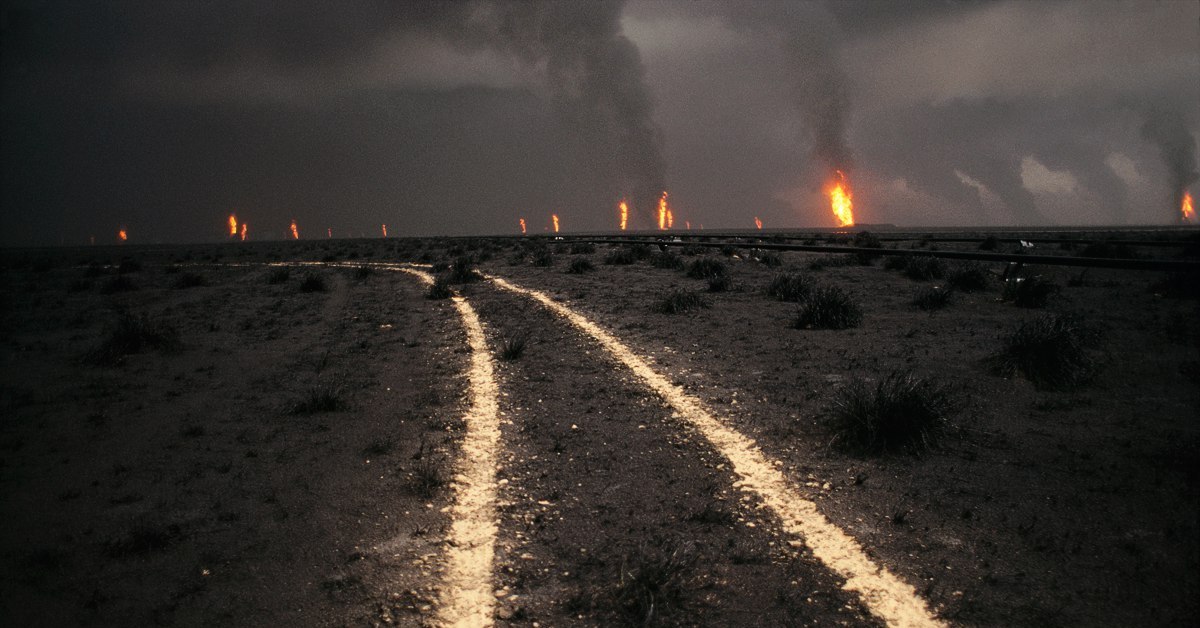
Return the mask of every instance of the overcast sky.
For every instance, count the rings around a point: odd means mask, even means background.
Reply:
[[[247,223],[252,239],[280,238],[295,218],[303,237],[377,235],[384,222],[392,235],[517,233],[519,217],[540,234],[557,212],[565,231],[616,228],[618,200],[634,202],[633,227],[650,228],[658,191],[669,190],[677,227],[751,228],[756,215],[769,227],[834,227],[825,190],[836,168],[848,174],[858,222],[907,226],[1170,224],[1184,188],[1198,193],[1195,138],[1200,132],[1200,2],[1005,2],[545,2],[476,1],[447,3],[230,0],[117,2],[4,1],[2,22],[2,200],[0,244],[110,243],[123,225],[134,242],[218,240],[231,210]]]

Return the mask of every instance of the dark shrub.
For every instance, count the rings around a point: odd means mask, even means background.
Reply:
[[[632,247],[625,246],[614,249],[608,252],[604,259],[604,263],[608,265],[629,265],[637,262],[639,258],[635,251]]]
[[[939,286],[926,286],[917,289],[912,303],[922,310],[929,311],[942,309],[949,305],[952,297],[952,290],[947,289]]]
[[[474,269],[474,259],[470,256],[458,256],[451,265],[449,270],[448,279],[450,283],[467,283],[476,281],[481,279],[481,275]]]
[[[205,286],[209,283],[204,276],[193,272],[181,272],[177,278],[175,284],[176,288],[185,289]]]
[[[450,298],[453,294],[448,275],[443,273],[436,276],[432,284],[429,285],[426,296],[429,299],[437,300]]]
[[[809,280],[799,272],[781,272],[774,275],[766,290],[767,295],[781,301],[792,302],[799,302],[809,295],[811,288]]]
[[[991,285],[992,276],[985,265],[975,262],[967,262],[953,266],[948,276],[948,284],[956,290],[964,292],[973,292],[987,289]]]
[[[326,284],[323,277],[314,273],[307,273],[301,282],[299,288],[301,292],[305,293],[324,292],[326,289]]]
[[[724,275],[728,273],[728,269],[724,262],[713,258],[703,258],[692,261],[688,266],[686,273],[688,277],[698,279],[706,279],[716,276]]]
[[[1020,373],[1041,390],[1066,390],[1078,387],[1090,380],[1098,371],[1099,363],[1094,355],[1102,338],[1100,332],[1076,316],[1047,315],[1023,324],[1005,339],[1001,351],[990,359],[996,373],[1005,377]]]
[[[838,390],[827,413],[826,424],[833,433],[835,444],[841,448],[863,454],[879,454],[901,451],[919,453],[933,446],[946,424],[948,415],[955,406],[945,388],[931,380],[919,378],[897,370],[873,385],[863,380],[854,380]]]
[[[694,256],[703,254],[705,252],[705,248],[695,244],[686,244],[681,249],[681,254],[687,256]]]
[[[1060,287],[1056,284],[1039,276],[1033,276],[1025,278],[1014,278],[1006,281],[1003,298],[1008,301],[1012,301],[1018,307],[1034,309],[1044,308],[1048,303],[1051,296],[1059,291]]]
[[[290,277],[290,269],[286,267],[273,267],[268,273],[266,277],[267,283],[271,285],[276,285],[286,283]]]
[[[998,249],[1000,245],[999,239],[993,235],[989,235],[979,245],[979,250],[988,251],[994,251]]]
[[[1102,241],[1090,243],[1077,253],[1079,257],[1100,258],[1125,259],[1133,259],[1138,257],[1137,251],[1125,243],[1115,242]]]
[[[653,254],[649,259],[651,266],[658,268],[673,270],[679,270],[684,268],[684,262],[679,256],[669,251]]]
[[[179,349],[179,333],[177,329],[164,321],[143,315],[136,316],[123,312],[108,333],[104,341],[87,355],[87,361],[94,364],[103,365],[116,364],[127,355],[139,353],[150,349],[168,352]]]
[[[365,265],[354,267],[353,278],[359,281],[364,281],[369,278],[372,273],[372,267]]]
[[[595,253],[596,247],[592,242],[576,242],[571,244],[570,249],[571,255],[590,254]]]
[[[728,274],[720,274],[707,277],[707,288],[709,292],[723,292],[732,289],[733,285],[732,276]]]
[[[872,248],[876,249],[883,248],[883,242],[876,236],[868,231],[864,231],[856,234],[851,242],[852,246],[859,248]]]
[[[844,329],[858,326],[862,318],[861,310],[846,292],[836,286],[822,286],[812,290],[802,303],[795,327],[802,329],[812,328],[819,329]]]
[[[570,274],[582,274],[594,271],[595,267],[591,261],[587,258],[580,257],[571,260],[567,267],[566,272]]]
[[[921,255],[910,258],[904,270],[905,275],[914,280],[921,281],[944,278],[946,271],[946,265],[942,259],[925,255]]]
[[[674,314],[685,313],[696,309],[709,307],[708,301],[699,293],[683,289],[676,289],[670,293],[656,304],[654,309],[660,313],[669,314]]]
[[[554,261],[554,256],[549,247],[541,247],[533,251],[531,258],[532,265],[536,267],[549,267],[553,265]]]
[[[514,332],[502,339],[500,343],[500,350],[499,355],[502,360],[511,361],[518,359],[522,356],[528,341],[528,334],[521,332]]]
[[[769,268],[777,268],[781,267],[783,263],[780,255],[774,251],[770,251],[762,254],[758,257],[758,261]]]
[[[886,257],[884,264],[884,268],[890,270],[898,270],[903,271],[914,257],[910,254],[906,254],[904,255],[894,255]]]
[[[693,586],[696,556],[693,546],[673,541],[660,541],[654,544],[643,544],[622,559],[615,589],[600,600],[605,606],[610,605],[627,625],[642,626],[689,625],[682,616],[686,612],[685,603],[687,590]]]
[[[342,410],[348,407],[343,397],[343,390],[339,385],[325,383],[311,387],[305,394],[293,407],[292,412],[298,415],[308,415]]]

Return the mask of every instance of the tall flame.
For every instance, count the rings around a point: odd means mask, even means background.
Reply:
[[[847,184],[845,175],[841,170],[836,171],[837,179],[829,193],[832,211],[839,227],[847,227],[855,225],[852,210],[852,195]]]
[[[236,236],[238,232],[238,222],[235,215],[231,214],[228,219],[228,223],[230,230],[230,236]]]
[[[123,242],[127,241],[128,237],[127,230],[123,227],[119,229],[118,235],[119,241]]]
[[[290,224],[290,228],[293,238],[298,240],[298,228],[295,220],[293,219]]]
[[[332,239],[332,231],[331,227],[327,227],[327,237],[328,239]]]
[[[691,228],[690,221],[685,221],[685,227],[687,230],[691,230]]]
[[[245,241],[247,237],[248,229],[248,223],[243,222],[241,225],[240,237],[241,241]]]
[[[660,230],[664,230],[668,228],[669,216],[669,210],[667,202],[668,193],[664,190],[658,204],[658,227]]]
[[[524,218],[519,218],[519,223],[522,235],[524,235],[527,233],[526,222]]]
[[[388,237],[387,229],[387,225],[385,224],[381,224],[382,230],[382,234],[384,238]]]
[[[557,234],[559,231],[559,218],[556,214],[552,214],[553,230]]]
[[[761,230],[763,226],[763,222],[760,218],[756,216],[754,219],[755,224],[757,229]]]
[[[1193,204],[1193,199],[1190,192],[1185,191],[1182,199],[1181,208],[1181,219],[1186,222],[1194,222],[1196,219],[1196,215]]]
[[[622,231],[627,230],[628,212],[628,207],[627,202],[623,200],[619,203],[620,219],[619,226]]]

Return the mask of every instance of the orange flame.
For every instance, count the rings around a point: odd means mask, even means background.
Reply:
[[[628,213],[628,207],[627,202],[623,200],[619,203],[620,217],[620,223],[619,221],[620,230],[624,231],[627,227]]]
[[[1193,199],[1190,192],[1185,191],[1182,199],[1181,208],[1181,219],[1186,222],[1194,222],[1196,219],[1196,215],[1193,204]]]
[[[556,214],[552,214],[553,230],[557,234],[559,231],[559,218]]]
[[[690,221],[685,221],[685,226],[686,230],[691,230],[691,228]]]
[[[524,218],[519,218],[519,223],[522,235],[525,235],[527,232],[526,222]]]
[[[667,201],[668,195],[667,191],[663,191],[658,206],[658,225],[660,230],[666,230],[669,226],[670,215]]]
[[[243,222],[241,225],[240,237],[241,241],[245,241],[247,237],[248,229],[248,223]]]
[[[238,231],[238,222],[235,215],[231,214],[229,217],[228,222],[230,230],[230,237],[237,235]]]
[[[382,229],[382,234],[384,238],[388,237],[387,231],[387,227],[386,223],[381,225]]]
[[[327,238],[332,239],[332,231],[331,227],[327,227]]]
[[[763,222],[760,218],[756,216],[754,219],[755,224],[757,229],[761,230],[763,226]]]
[[[291,222],[290,229],[294,239],[298,239],[298,230],[297,225],[294,219]]]
[[[123,227],[119,229],[118,235],[119,241],[123,242],[127,241],[128,237],[127,230]]]
[[[847,227],[855,225],[852,210],[852,196],[843,171],[836,170],[837,179],[829,193],[832,211],[839,227]]]

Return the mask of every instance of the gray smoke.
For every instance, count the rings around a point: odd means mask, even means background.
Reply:
[[[835,51],[829,32],[832,24],[821,25],[807,24],[789,35],[786,44],[787,57],[795,80],[796,104],[810,139],[814,156],[830,170],[849,170],[852,165],[852,155],[846,140],[846,126],[851,104],[844,74],[836,62]]]
[[[479,1],[469,17],[469,33],[512,55],[542,72],[552,100],[593,153],[595,161],[591,166],[611,175],[613,182],[612,198],[596,200],[607,208],[624,196],[651,225],[656,199],[665,187],[661,135],[652,119],[653,104],[644,82],[644,70],[637,47],[621,32],[620,17],[624,0],[580,3],[551,0],[528,2],[513,0]]]
[[[1154,109],[1149,112],[1146,120],[1141,129],[1143,137],[1158,146],[1162,158],[1168,169],[1169,182],[1173,201],[1171,215],[1174,220],[1181,219],[1180,208],[1183,197],[1188,187],[1200,177],[1197,171],[1196,141],[1189,131],[1182,116],[1178,112],[1161,109]]]

